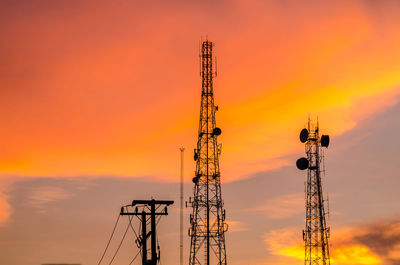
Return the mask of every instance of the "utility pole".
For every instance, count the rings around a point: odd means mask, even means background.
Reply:
[[[305,144],[305,150],[307,157],[304,157],[297,160],[296,165],[301,170],[307,169],[306,196],[306,226],[304,231],[303,229],[303,239],[305,243],[305,265],[330,265],[329,243],[328,241],[330,237],[330,228],[326,225],[325,201],[323,195],[321,176],[321,170],[320,166],[323,161],[323,152],[322,147],[328,148],[330,139],[328,135],[319,136],[319,123],[312,124],[309,118],[308,124],[308,128],[303,129],[300,134],[300,141]]]
[[[214,44],[210,41],[206,40],[201,43],[201,55],[200,53],[202,83],[200,115],[197,146],[194,150],[194,159],[196,163],[195,177],[193,178],[194,188],[194,196],[189,198],[189,205],[194,210],[190,216],[190,222],[191,226],[188,232],[191,239],[189,265],[226,265],[225,234],[228,227],[225,221],[225,213],[221,190],[219,162],[219,156],[221,152],[221,145],[218,144],[217,138],[221,133],[221,129],[216,126],[215,112],[219,109],[214,105],[213,82],[213,78],[217,76],[213,69],[215,65],[215,61],[213,57],[213,50]]]
[[[120,215],[136,216],[140,219],[141,223],[141,235],[139,238],[138,243],[141,248],[142,256],[142,265],[157,265],[160,259],[160,251],[157,252],[156,220],[156,217],[159,216],[168,215],[167,206],[171,205],[175,202],[171,201],[162,201],[152,199],[154,200],[134,200],[130,206],[125,206],[121,207]],[[148,258],[148,253],[147,242],[150,237],[151,255],[149,260]],[[134,211],[129,210],[130,207],[134,207]],[[163,205],[164,207],[162,210],[158,211]],[[151,229],[147,232],[149,224]],[[139,207],[141,210],[140,212]]]

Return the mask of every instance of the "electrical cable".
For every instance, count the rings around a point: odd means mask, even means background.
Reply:
[[[141,252],[142,251],[138,251],[138,252],[135,256],[131,261],[129,264],[130,265],[133,263]]]
[[[120,218],[120,214],[118,214],[118,216],[112,232],[108,242],[104,251],[98,263],[98,265],[100,265],[106,253],[111,241],[113,237],[117,226]]]
[[[130,226],[131,220],[130,220],[127,227],[121,240],[116,251],[113,256],[109,264],[110,265],[111,265],[119,251],[120,248],[123,242],[128,231]]]

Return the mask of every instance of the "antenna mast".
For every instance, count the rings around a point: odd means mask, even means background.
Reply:
[[[180,182],[180,265],[183,265],[183,215],[184,187],[184,179],[183,175],[184,169],[184,148],[182,147],[180,148],[181,156],[181,163]]]
[[[197,147],[194,150],[194,159],[196,163],[195,177],[193,179],[194,185],[194,196],[189,199],[189,205],[193,208],[193,212],[190,216],[190,224],[189,235],[191,239],[189,265],[226,265],[225,236],[227,229],[227,225],[225,221],[225,212],[221,192],[219,161],[219,157],[221,150],[221,146],[217,142],[217,138],[221,133],[221,129],[216,126],[215,114],[218,109],[214,104],[213,83],[213,77],[215,77],[213,70],[213,54],[212,52],[214,45],[211,41],[206,40],[201,43],[201,68],[202,86],[200,116]]]
[[[303,129],[300,134],[300,141],[305,144],[305,150],[307,157],[304,157],[297,160],[296,165],[301,170],[307,169],[306,198],[306,226],[304,231],[303,229],[303,239],[305,243],[305,265],[330,265],[329,243],[328,240],[330,236],[330,229],[326,223],[326,215],[324,206],[325,202],[323,195],[321,179],[321,171],[320,166],[323,162],[322,147],[329,147],[329,136],[325,135],[319,136],[319,129],[318,120],[316,125],[311,123],[310,118],[308,124],[308,128]]]

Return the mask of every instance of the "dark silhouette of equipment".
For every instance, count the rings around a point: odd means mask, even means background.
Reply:
[[[131,205],[121,207],[120,215],[124,216],[125,215],[138,217],[141,222],[141,235],[138,236],[137,243],[140,248],[141,246],[142,260],[142,265],[155,265],[159,262],[160,258],[160,254],[159,247],[157,250],[156,223],[157,225],[156,218],[164,215],[168,215],[167,206],[171,205],[175,202],[171,201],[162,201],[152,199],[154,200],[134,200]],[[151,255],[148,259],[148,254],[147,242],[150,237]],[[129,210],[130,207],[134,207],[134,211]],[[163,206],[164,206],[160,211],[159,209]],[[150,226],[150,229],[147,227]]]
[[[321,171],[320,166],[323,161],[323,152],[322,147],[329,147],[329,136],[325,135],[319,136],[319,124],[313,125],[309,119],[307,129],[303,129],[300,134],[300,141],[305,144],[305,151],[307,155],[307,158],[301,158],[297,160],[296,164],[299,169],[302,170],[308,169],[306,187],[306,226],[304,231],[303,229],[303,239],[305,243],[305,265],[330,265],[329,243],[328,240],[330,236],[330,229],[326,223],[326,215],[324,206],[325,202],[323,195],[321,179]]]
[[[225,212],[221,192],[219,161],[219,156],[221,152],[221,145],[218,144],[217,138],[222,132],[220,128],[216,127],[215,113],[219,108],[214,105],[213,82],[213,77],[216,77],[216,72],[213,72],[214,61],[213,60],[213,50],[214,44],[209,40],[201,42],[201,68],[202,86],[200,116],[197,147],[194,151],[194,159],[196,163],[195,177],[193,178],[194,188],[194,196],[189,198],[189,206],[193,208],[193,212],[190,216],[190,227],[188,233],[191,239],[189,265],[211,264],[226,265],[225,234],[228,227],[225,221]]]
[[[297,168],[301,170],[304,170],[309,168],[309,161],[308,159],[303,157],[303,158],[298,159],[296,163]]]

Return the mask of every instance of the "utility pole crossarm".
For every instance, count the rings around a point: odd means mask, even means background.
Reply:
[[[156,221],[156,216],[168,215],[167,206],[171,205],[175,202],[173,201],[162,200],[158,201],[153,199],[151,200],[134,200],[131,205],[123,206],[122,205],[120,215],[136,216],[140,216],[139,219],[141,223],[141,233],[140,244],[142,256],[142,265],[157,265],[160,256],[159,247],[157,250]],[[147,242],[150,238],[151,254],[150,258],[148,257],[147,252]],[[161,210],[157,211],[160,206],[166,206]],[[135,207],[133,211],[129,211],[129,207]]]
[[[175,202],[174,201],[166,200],[133,200],[132,202],[132,206],[139,205],[137,204],[149,205],[149,206],[154,204],[155,205],[171,205]]]

